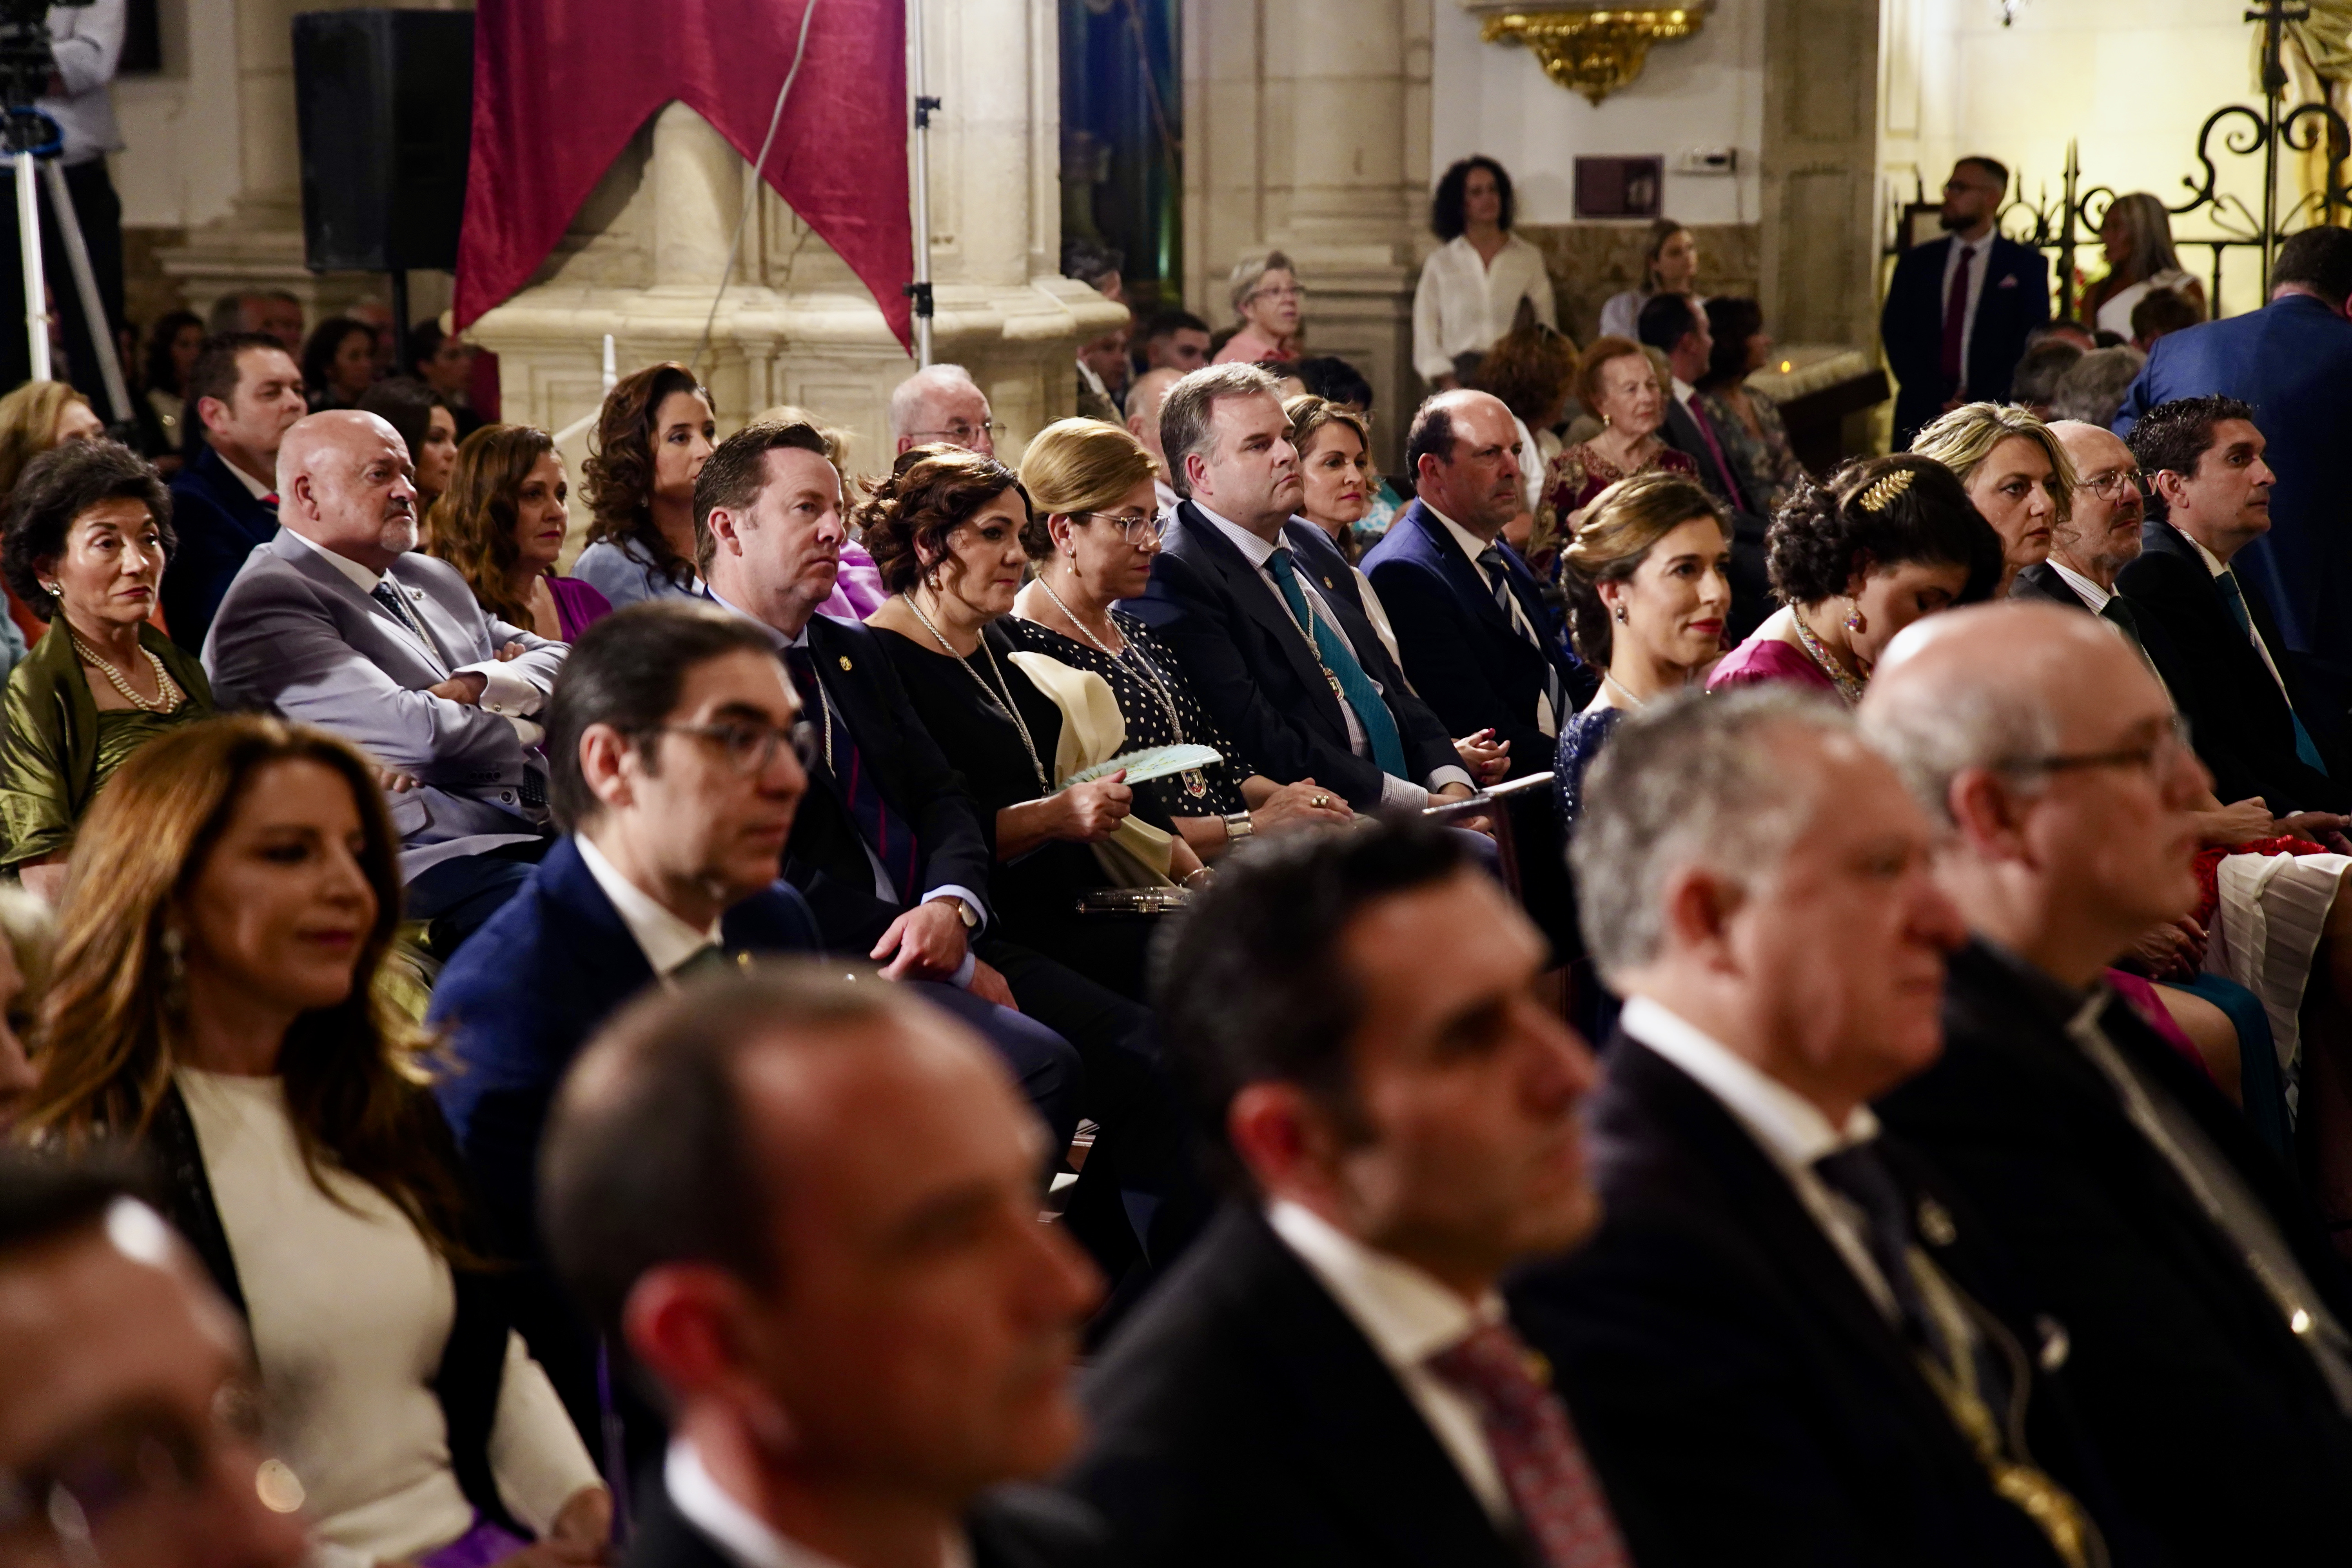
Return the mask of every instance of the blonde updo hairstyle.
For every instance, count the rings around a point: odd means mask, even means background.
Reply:
[[[1682,475],[1654,472],[1621,479],[1601,491],[1585,510],[1583,521],[1560,556],[1575,646],[1580,658],[1596,669],[1606,668],[1612,656],[1612,619],[1598,587],[1603,583],[1630,581],[1656,543],[1685,523],[1703,518],[1716,522],[1728,543],[1732,531],[1723,507],[1696,481]]]
[[[1123,427],[1099,420],[1074,417],[1055,421],[1036,435],[1024,452],[1017,477],[1031,503],[1031,516],[1020,537],[1032,562],[1048,560],[1055,552],[1049,516],[1108,511],[1121,504],[1132,490],[1152,482],[1159,473],[1145,447]]]

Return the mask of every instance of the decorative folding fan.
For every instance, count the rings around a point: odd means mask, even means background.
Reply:
[[[1217,763],[1223,760],[1219,752],[1202,745],[1188,743],[1142,749],[1118,756],[1085,770],[1063,781],[1061,787],[1093,782],[1125,769],[1127,784],[1138,784]]]

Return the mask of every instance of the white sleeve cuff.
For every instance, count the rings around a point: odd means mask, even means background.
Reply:
[[[1384,774],[1381,804],[1384,806],[1418,810],[1425,808],[1429,803],[1428,790],[1395,776]]]
[[[975,973],[978,961],[975,953],[968,942],[964,956],[957,970],[948,979],[947,983],[959,989],[969,990]]]
[[[516,673],[510,662],[493,659],[463,666],[453,673],[479,673],[485,678],[485,688],[478,704],[482,710],[507,717],[536,713],[546,695],[536,684]]]
[[[1433,792],[1458,783],[1475,794],[1477,790],[1475,781],[1465,768],[1457,765],[1439,767],[1429,775],[1428,787]]]
[[[987,931],[991,922],[990,911],[987,904],[979,894],[965,887],[951,884],[934,887],[923,894],[920,902],[929,902],[946,897],[951,897],[960,900],[979,916],[979,924],[970,930],[969,935],[976,938]]]

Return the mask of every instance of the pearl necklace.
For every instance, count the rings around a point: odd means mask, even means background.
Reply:
[[[86,645],[68,626],[68,636],[79,657],[87,664],[101,670],[117,691],[138,710],[155,713],[168,713],[178,707],[184,695],[171,678],[159,658],[142,645],[140,649],[156,677],[160,694],[159,700],[151,701],[143,697],[111,662],[102,658]]]
[[[1013,721],[1019,733],[1039,784],[1041,799],[1054,792],[1028,729],[1011,696],[1009,685],[983,635],[977,639],[982,653],[986,656],[1000,689],[992,689],[967,657],[957,652],[910,595],[906,596],[905,604],[946,654],[956,659],[982,689],[990,705]]]
[[[1114,651],[1071,611],[1042,573],[1036,579],[1038,586],[1089,643],[1107,657],[1128,667],[1141,679],[1161,708],[1169,722],[1176,744],[1187,744],[1187,734],[1169,684],[1133,638],[1123,638],[1121,649]],[[1197,800],[1207,795],[1207,784],[1202,769],[1187,769],[1180,776],[1187,796]]]
[[[1830,679],[1842,699],[1849,708],[1857,706],[1864,694],[1864,680],[1851,674],[1832,657],[1805,622],[1801,612],[1792,607],[1791,617],[1804,652]]]

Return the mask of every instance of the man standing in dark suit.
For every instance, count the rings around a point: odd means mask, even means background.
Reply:
[[[2312,1565],[2352,1562],[2352,1294],[2285,1170],[2256,1139],[2242,1115],[2103,985],[2102,972],[2151,925],[2178,918],[2197,900],[2195,809],[2209,781],[2176,731],[2171,704],[2137,658],[2081,615],[2013,603],[1969,608],[1925,620],[1900,637],[1874,672],[1861,717],[1947,834],[1937,874],[1977,936],[1954,960],[1944,1006],[1946,1048],[1940,1062],[1879,1104],[1885,1123],[1935,1161],[1986,1223],[2072,1343],[2067,1375],[2112,1483],[2178,1563]]]
[[[1506,1318],[1495,1285],[1511,1264],[1579,1241],[1596,1216],[1581,1159],[1579,1104],[1594,1079],[1591,1054],[1538,994],[1545,944],[1452,836],[1414,823],[1275,839],[1242,854],[1185,915],[1165,951],[1160,1001],[1199,1095],[1200,1125],[1217,1133],[1248,1185],[1107,1346],[1086,1385],[1095,1436],[1064,1483],[1109,1519],[1118,1561],[1143,1568],[1215,1563],[1232,1568],[1622,1568],[1633,1560],[1569,1415]]]
[[[2251,406],[2216,395],[2176,400],[2150,410],[2134,428],[2129,443],[2165,514],[2145,524],[2143,551],[2116,579],[2137,620],[2158,632],[2148,647],[2222,799],[2262,795],[2274,815],[2352,809],[2352,751],[2345,745],[2342,720],[2279,631],[2263,592],[2234,569],[2237,557],[2269,529],[2273,473],[2265,460],[2266,442]]]
[[[1696,382],[1708,372],[1714,346],[1707,313],[1687,294],[1662,293],[1645,302],[1636,323],[1641,342],[1666,357],[1672,376],[1662,434],[1669,445],[1691,458],[1702,486],[1731,512],[1733,605],[1726,630],[1734,644],[1744,638],[1777,607],[1769,585],[1765,543],[1769,520],[1757,512],[1728,455],[1722,433],[1696,396]]]
[[[2272,300],[2264,308],[2167,334],[2153,346],[2116,420],[2115,431],[2125,436],[2157,405],[2178,399],[2220,394],[2249,405],[2269,442],[2264,458],[2276,475],[2269,533],[2248,546],[2234,569],[2269,601],[2286,647],[2325,659],[2338,671],[2352,672],[2352,540],[2341,523],[2340,465],[2352,448],[2352,322],[2345,319],[2352,286],[2352,231],[2317,226],[2285,239],[2272,272]]]
[[[1037,1223],[1037,1129],[1001,1068],[963,1027],[896,987],[847,984],[829,967],[783,966],[705,981],[638,1005],[597,1040],[567,1080],[549,1127],[543,1213],[550,1254],[582,1307],[660,1385],[675,1435],[642,1489],[631,1568],[768,1568],[821,1563],[845,1568],[1075,1568],[1101,1562],[1099,1522],[1069,1497],[1015,1484],[1044,1474],[1067,1456],[1081,1430],[1068,1384],[1081,1324],[1099,1296],[1099,1281],[1057,1227]]]
[[[1303,565],[1285,529],[1304,493],[1275,379],[1258,367],[1233,363],[1193,372],[1170,388],[1161,408],[1161,441],[1183,493],[1144,596],[1122,605],[1155,630],[1181,657],[1198,696],[1222,731],[1259,772],[1283,784],[1316,779],[1363,812],[1383,805],[1419,808],[1433,798],[1465,798],[1475,787],[1444,725],[1412,690],[1362,616],[1341,612],[1354,592],[1339,572]]]
[[[1999,236],[1995,226],[2010,178],[2006,166],[1987,156],[1959,159],[1945,186],[1941,222],[1948,237],[1914,247],[1899,258],[1882,311],[1881,332],[1885,357],[1898,384],[1893,447],[1905,450],[1918,431],[1942,413],[1968,401],[2006,402],[2014,371],[2032,330],[2051,315],[2048,262],[2039,251]]]
[[[1573,848],[1591,951],[1626,1005],[1591,1117],[1603,1225],[1582,1252],[1526,1271],[1509,1291],[1517,1321],[1558,1369],[1644,1565],[1736,1563],[1823,1567],[2102,1563],[2116,1533],[2084,1507],[2096,1469],[2030,1356],[2054,1342],[2005,1291],[1981,1232],[1911,1153],[1883,1136],[1867,1101],[1935,1060],[1944,957],[1966,934],[1931,873],[1934,836],[1893,769],[1861,742],[1845,715],[1777,687],[1662,710],[1626,722],[1594,768]]]
[[[276,535],[278,523],[277,458],[285,434],[309,413],[302,377],[291,354],[273,337],[252,331],[207,338],[191,371],[186,399],[203,437],[171,486],[178,544],[162,584],[161,603],[172,638],[189,652],[200,651],[218,605],[247,556]]]

